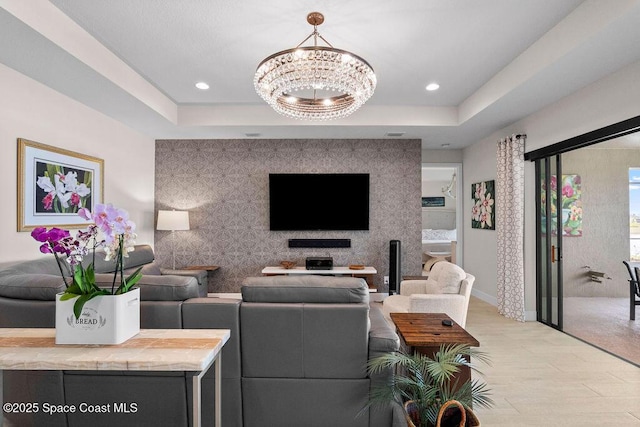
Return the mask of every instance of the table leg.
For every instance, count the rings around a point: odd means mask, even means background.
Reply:
[[[635,296],[635,286],[636,282],[632,280],[629,281],[630,285],[630,320],[636,321],[635,320],[635,313],[636,309]]]
[[[201,384],[201,380],[208,370],[210,365],[196,375],[194,374],[192,378],[192,387],[193,391],[192,404],[192,416],[193,418],[192,427],[201,427],[202,423],[202,415],[201,407],[202,401]],[[221,406],[221,355],[219,352],[213,362],[215,379],[214,384],[215,397],[214,404],[215,416],[214,423],[215,427],[222,427]]]
[[[4,403],[3,396],[3,371],[4,370],[0,369],[0,403]],[[4,425],[3,420],[3,416],[4,410],[0,410],[0,426],[2,426]]]
[[[193,375],[192,380],[192,390],[193,394],[192,399],[192,419],[193,417],[192,427],[200,427],[202,423],[201,416],[201,379],[205,371],[202,371],[196,375]]]
[[[219,353],[214,362],[215,386],[215,401],[214,405],[215,411],[215,427],[222,427],[221,414],[222,410],[221,405],[221,378],[222,374],[221,365],[221,354]]]

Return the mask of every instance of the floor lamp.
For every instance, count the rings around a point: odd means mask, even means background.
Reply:
[[[172,235],[172,248],[173,268],[175,271],[175,231],[190,230],[189,221],[189,215],[188,211],[164,210],[159,210],[158,213],[157,225],[156,229],[158,230],[171,231]]]

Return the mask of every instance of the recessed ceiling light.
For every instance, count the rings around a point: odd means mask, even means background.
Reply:
[[[205,90],[209,89],[210,86],[205,82],[198,82],[195,84],[196,88],[197,88],[201,90]]]
[[[435,83],[431,83],[427,85],[426,88],[427,91],[434,91],[440,88],[439,84]]]

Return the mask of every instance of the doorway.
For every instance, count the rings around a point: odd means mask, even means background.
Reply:
[[[423,265],[427,263],[430,257],[427,253],[441,253],[454,250],[448,259],[463,267],[463,243],[462,186],[462,163],[422,163],[422,258]]]
[[[640,328],[640,322],[630,320],[628,272],[622,261],[634,261],[633,247],[636,242],[632,193],[635,178],[632,172],[640,166],[640,116],[526,154],[525,159],[535,162],[536,206],[536,253],[537,317],[539,321],[640,366],[640,343],[637,339]],[[576,185],[580,186],[581,202],[573,212],[568,209],[571,196],[575,199]]]

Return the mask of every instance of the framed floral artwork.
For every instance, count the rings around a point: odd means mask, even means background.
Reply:
[[[445,205],[445,198],[443,197],[422,197],[422,207],[444,207]]]
[[[495,230],[495,181],[491,180],[472,184],[472,197],[473,201],[472,212],[472,228]]]
[[[94,205],[103,201],[103,178],[104,160],[75,152],[19,138],[18,143],[18,227],[18,231],[28,231],[40,226],[81,227],[86,225],[77,214],[78,210],[84,207],[93,211]]]

